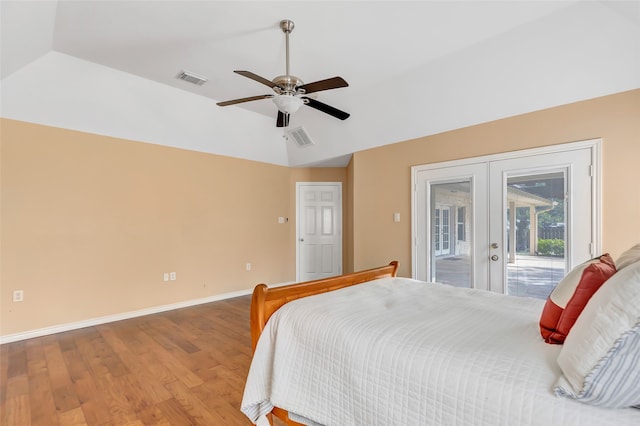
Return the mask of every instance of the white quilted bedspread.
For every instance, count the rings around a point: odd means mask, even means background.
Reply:
[[[247,380],[241,409],[254,423],[274,405],[304,418],[306,424],[337,425],[581,425],[640,425],[640,409],[611,410],[594,407],[553,395],[552,389],[560,373],[556,359],[561,346],[545,344],[539,334],[538,323],[544,301],[421,282],[404,278],[387,278],[290,302],[273,315],[260,338]]]

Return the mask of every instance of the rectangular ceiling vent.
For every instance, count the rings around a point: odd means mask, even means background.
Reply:
[[[305,147],[315,145],[315,142],[312,140],[304,127],[300,126],[300,127],[295,128],[288,131],[288,137],[292,138],[296,143],[300,147]]]
[[[202,85],[208,81],[208,78],[199,75],[188,71],[183,70],[175,76],[177,78],[190,83],[198,85]]]

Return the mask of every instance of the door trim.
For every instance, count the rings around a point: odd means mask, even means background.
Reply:
[[[338,208],[339,220],[337,224],[339,237],[340,262],[339,269],[342,274],[344,261],[343,248],[343,201],[342,182],[296,182],[296,193],[295,197],[296,209],[296,227],[295,231],[296,251],[296,282],[300,282],[301,277],[300,268],[300,204],[299,195],[300,187],[305,186],[335,186],[338,190],[339,210]]]
[[[593,217],[592,227],[593,245],[591,250],[593,256],[601,252],[602,230],[602,138],[565,143],[548,146],[487,155],[414,166],[411,167],[411,241],[412,278],[416,278],[418,274],[418,253],[417,246],[419,239],[417,234],[418,230],[418,202],[417,197],[418,173],[426,171],[450,167],[464,166],[482,163],[555,153],[565,152],[584,149],[590,149],[592,166],[591,175],[591,188],[593,196],[591,206]]]

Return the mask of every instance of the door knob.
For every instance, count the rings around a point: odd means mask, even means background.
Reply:
[[[492,255],[490,259],[493,261],[498,261],[499,258],[498,255],[494,255],[496,254]]]
[[[493,249],[497,249],[499,247],[498,244],[499,243],[495,243],[495,242],[491,244],[491,248]]]
[[[299,240],[300,242],[304,242],[304,238],[300,238]]]

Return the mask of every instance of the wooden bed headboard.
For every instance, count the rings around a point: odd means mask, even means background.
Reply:
[[[330,291],[385,277],[396,277],[398,266],[398,261],[393,261],[388,265],[384,266],[334,277],[293,284],[269,289],[266,284],[258,284],[254,289],[252,297],[250,317],[252,344],[253,352],[255,350],[259,337],[271,315],[279,308],[287,302],[300,298]]]

